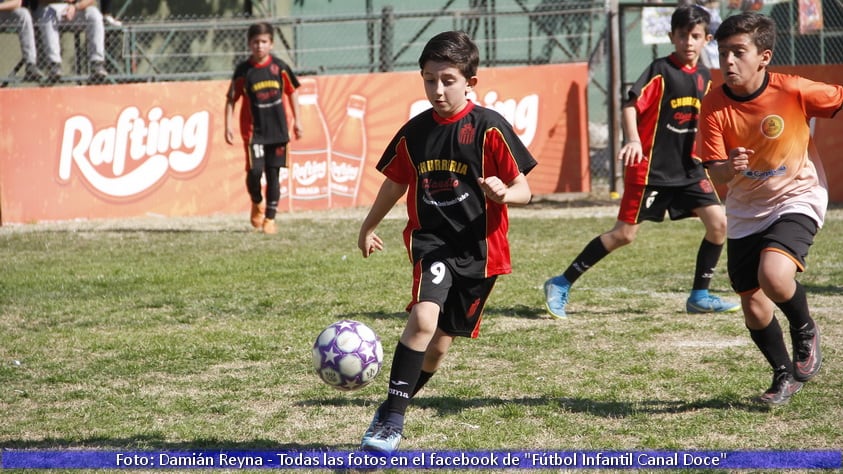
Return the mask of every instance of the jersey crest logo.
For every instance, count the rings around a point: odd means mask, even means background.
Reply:
[[[471,318],[475,317],[478,309],[480,305],[480,299],[478,298],[473,301],[468,310],[466,314],[466,318]]]
[[[465,124],[460,130],[458,140],[460,144],[471,144],[473,141],[475,133],[475,130],[472,124]]]
[[[771,139],[778,138],[782,133],[784,129],[784,121],[782,117],[778,115],[770,115],[761,120],[761,131],[764,136]]]
[[[648,196],[645,202],[645,207],[649,209],[651,207],[659,193],[658,191],[652,191]]]

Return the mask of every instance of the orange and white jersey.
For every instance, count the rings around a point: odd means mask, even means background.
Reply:
[[[831,118],[843,107],[843,86],[817,82],[797,76],[769,72],[761,88],[749,97],[736,97],[724,86],[713,89],[703,100],[700,123],[701,150],[703,163],[729,160],[729,151],[738,147],[755,150],[750,157],[748,169],[736,175],[728,184],[728,191],[725,199],[729,238],[739,238],[762,231],[785,213],[798,213],[808,215],[822,226],[828,201],[827,185],[821,163],[812,142],[810,121],[813,117]]]

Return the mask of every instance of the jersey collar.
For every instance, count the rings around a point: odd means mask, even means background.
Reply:
[[[756,98],[760,95],[765,91],[769,84],[770,78],[770,73],[768,70],[765,74],[764,79],[761,86],[754,92],[747,96],[739,96],[734,94],[728,87],[725,83],[722,86],[725,93],[729,98],[735,101],[740,102],[747,102],[752,100]]]
[[[433,116],[436,122],[440,124],[448,124],[457,122],[463,118],[471,112],[475,106],[474,102],[468,100],[465,107],[459,112],[453,116],[446,118],[441,116],[432,109]]]
[[[692,66],[694,67],[689,67],[682,62],[678,57],[675,52],[668,55],[668,60],[673,64],[679,69],[684,72],[689,73],[694,73],[698,69],[699,63],[698,61],[696,65]]]
[[[255,62],[250,56],[249,61],[253,66],[258,67],[265,67],[269,65],[272,61],[272,56],[270,53],[263,61],[259,62]]]

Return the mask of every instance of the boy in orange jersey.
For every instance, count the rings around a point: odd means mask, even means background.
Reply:
[[[813,117],[832,118],[843,106],[843,86],[815,82],[801,77],[770,72],[766,69],[772,58],[776,32],[773,20],[759,13],[743,13],[726,19],[715,33],[725,85],[711,91],[703,102],[700,120],[703,160],[715,182],[728,183],[728,193],[725,200],[728,225],[728,271],[733,289],[740,295],[745,323],[753,340],[772,367],[774,374],[771,386],[758,400],[775,406],[784,403],[818,372],[821,366],[820,331],[810,314],[805,290],[796,279],[796,273],[804,270],[809,248],[824,219],[828,198],[825,176],[811,139],[809,120]],[[793,352],[790,358],[780,325],[774,314],[776,306],[788,320]]]

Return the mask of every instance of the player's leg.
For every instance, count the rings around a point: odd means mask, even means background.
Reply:
[[[566,308],[571,287],[580,276],[613,251],[634,241],[637,234],[641,205],[647,195],[645,186],[630,181],[626,186],[621,202],[617,220],[615,225],[611,230],[592,239],[562,273],[547,280],[544,284],[545,301],[548,312],[553,316],[560,319],[566,317]],[[662,208],[662,216],[665,208]]]
[[[265,167],[264,146],[257,144],[247,145],[246,154],[247,158],[246,173],[246,185],[248,193],[250,197],[251,205],[250,220],[253,227],[257,229],[261,229],[264,219],[265,208],[263,202],[261,179],[263,175]]]
[[[404,417],[421,376],[427,346],[431,341],[436,330],[436,324],[440,310],[438,304],[428,301],[415,303],[412,309],[404,331],[395,349],[388,384],[387,400],[378,407],[368,428],[364,434],[361,443],[361,450],[368,451],[390,453],[397,450],[403,435]]]
[[[264,234],[275,234],[277,231],[275,219],[280,198],[280,184],[279,180],[280,168],[286,164],[286,145],[265,145],[264,150],[266,158],[266,166],[265,170],[266,182],[266,204],[264,212],[265,216],[262,226]]]
[[[705,234],[698,249],[691,292],[686,302],[686,311],[690,313],[735,312],[740,309],[740,304],[724,300],[717,296],[709,293],[711,282],[726,240],[726,218],[723,206],[717,201],[693,209],[693,213],[699,217],[705,228]]]
[[[421,372],[411,395],[411,400],[422,389],[433,376],[438,369],[454,338],[445,334],[442,330],[437,330],[425,354]],[[381,420],[386,418],[387,408],[387,401],[384,401],[377,409],[369,428],[364,436],[364,440],[368,437],[372,436],[376,427]]]
[[[751,338],[770,365],[773,371],[773,377],[770,387],[757,399],[763,403],[774,405],[779,405],[788,402],[790,398],[802,388],[802,383],[793,378],[793,365],[788,353],[780,323],[773,313],[775,304],[759,289],[741,295],[741,304],[743,308],[745,317],[745,324],[749,331]]]
[[[438,328],[439,317],[453,282],[453,276],[449,267],[441,261],[427,262],[422,261],[414,265],[412,300],[409,306],[410,314],[401,337],[396,346],[391,368],[386,403],[378,408],[368,429],[364,434],[361,444],[361,450],[391,453],[397,449],[403,436],[404,416],[414,394],[423,369],[425,354]]]
[[[787,214],[772,225],[765,235],[767,242],[761,255],[758,276],[760,285],[767,297],[771,299],[787,318],[793,347],[794,378],[803,382],[810,380],[820,369],[822,361],[819,328],[811,317],[805,289],[796,279],[796,273],[804,270],[806,257],[818,228],[815,222],[807,216],[796,214]]]
[[[455,337],[437,328],[433,338],[427,348],[423,362],[422,371],[432,374],[436,372],[444,359]],[[418,392],[423,385],[420,380],[414,392]]]
[[[802,384],[793,378],[793,365],[788,353],[780,324],[774,314],[775,305],[767,296],[761,288],[758,279],[763,241],[763,234],[754,234],[744,238],[729,240],[727,249],[728,259],[728,271],[733,287],[741,296],[741,305],[743,310],[745,326],[748,330],[751,338],[770,365],[773,372],[773,378],[770,387],[758,398],[761,402],[774,405],[786,403],[790,397],[801,389]]]

